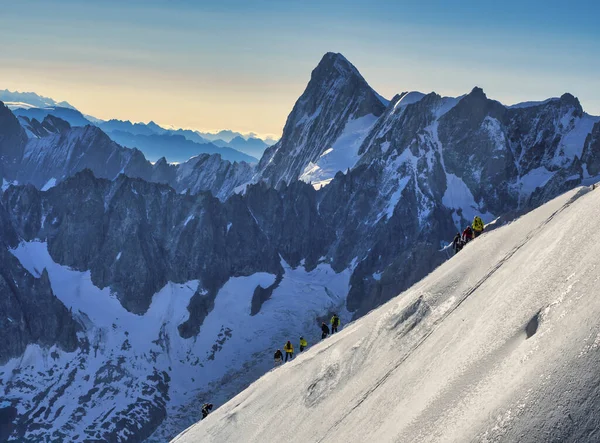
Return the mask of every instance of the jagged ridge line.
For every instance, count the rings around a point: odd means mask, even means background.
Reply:
[[[425,341],[429,337],[437,330],[442,322],[448,317],[471,295],[505,263],[519,250],[524,246],[545,226],[555,218],[555,216],[562,212],[581,196],[585,194],[580,191],[569,200],[569,201],[559,208],[527,235],[523,242],[518,245],[510,251],[484,276],[469,290],[465,294],[455,306],[435,321],[432,327],[398,363],[379,379],[371,389],[367,390],[355,405],[345,414],[331,426],[316,443],[321,443],[328,434],[336,428],[374,392],[413,354]]]

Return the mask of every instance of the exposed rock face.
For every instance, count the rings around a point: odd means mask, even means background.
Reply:
[[[18,243],[18,235],[12,227],[9,216],[0,203],[0,329],[5,337],[11,338],[0,342],[0,364],[6,363],[8,359],[21,356],[29,344],[36,344],[46,347],[57,345],[66,351],[73,352],[77,346],[77,338],[76,334],[80,327],[74,320],[71,314],[63,304],[56,298],[52,291],[46,270],[40,268],[37,279],[24,269],[16,258],[8,252],[8,247],[15,247]]]
[[[32,187],[10,188],[3,194],[3,201],[9,208],[20,236],[26,241],[37,239],[47,241],[50,254],[56,262],[81,271],[90,270],[93,283],[100,288],[110,286],[127,310],[140,314],[148,309],[152,296],[169,281],[180,282],[198,279],[204,282],[207,289],[218,289],[231,275],[246,275],[261,271],[277,273],[280,268],[279,259],[242,200],[234,199],[224,205],[209,194],[179,195],[166,185],[159,185],[121,175],[116,181],[96,179],[87,169],[44,193]],[[227,230],[229,220],[233,225]],[[114,260],[120,252],[119,260]]]
[[[0,102],[0,182],[4,179],[10,179],[12,174],[17,168],[22,158],[27,138],[25,132],[9,109]]]
[[[309,163],[314,162],[338,140],[348,122],[369,115],[379,117],[385,108],[381,98],[373,91],[355,67],[346,60],[341,54],[327,53],[313,72],[308,86],[297,102],[288,118],[280,141],[266,150],[258,166],[257,179],[266,181],[269,185],[276,186],[282,182],[289,183],[298,179]]]
[[[244,162],[237,162],[231,163],[227,161],[223,161],[219,155],[201,155],[190,159],[184,163],[177,166],[175,176],[175,180],[166,182],[170,184],[180,192],[190,192],[209,191],[219,199],[224,200],[235,192],[236,188],[250,181],[254,170],[252,166]]]
[[[593,131],[587,136],[582,155],[582,160],[587,166],[587,170],[590,176],[597,176],[600,172],[600,121],[594,125]]]

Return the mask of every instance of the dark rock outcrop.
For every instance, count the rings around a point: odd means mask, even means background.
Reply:
[[[76,334],[80,327],[64,304],[57,299],[53,293],[46,269],[38,269],[39,275],[34,276],[22,267],[19,261],[8,251],[7,247],[16,247],[18,243],[18,237],[10,222],[9,217],[2,205],[0,205],[0,329],[5,336],[11,339],[0,341],[0,364],[6,363],[8,359],[21,356],[28,344],[38,344],[44,347],[49,347],[56,345],[67,351],[74,351],[78,343]]]
[[[587,136],[582,155],[582,162],[587,165],[587,170],[590,176],[596,176],[600,174],[600,121],[594,125],[592,132]]]

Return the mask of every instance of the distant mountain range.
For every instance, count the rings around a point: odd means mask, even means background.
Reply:
[[[41,96],[33,92],[22,92],[14,91],[14,92],[7,90],[0,90],[0,100],[10,107],[22,107],[26,108],[33,107],[58,107],[76,109],[66,101],[58,102],[50,98]]]
[[[0,91],[0,99],[19,117],[26,117],[41,122],[49,115],[60,118],[75,127],[90,125],[98,126],[114,141],[128,148],[137,148],[144,153],[148,160],[155,161],[164,156],[170,163],[181,163],[199,154],[218,154],[226,161],[244,161],[251,164],[258,162],[266,148],[278,142],[270,138],[261,139],[253,133],[245,134],[229,130],[223,130],[215,133],[203,132],[187,129],[172,129],[162,127],[152,121],[148,123],[135,123],[114,119],[105,121],[82,113],[67,102],[59,102],[32,92],[20,93],[22,92]]]

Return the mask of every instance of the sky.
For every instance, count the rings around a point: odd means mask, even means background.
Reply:
[[[62,101],[66,100],[84,113],[103,119],[115,118],[210,131],[225,129],[279,136],[292,107],[310,79],[310,73],[326,51],[339,52],[351,61],[375,90],[388,99],[400,92],[414,90],[458,97],[476,86],[481,86],[489,97],[507,104],[553,97],[568,91],[578,97],[587,112],[600,116],[600,25],[600,2],[587,0],[575,2],[522,0],[518,1],[365,0],[104,0],[100,2],[65,0],[0,0],[0,89],[30,91]]]

